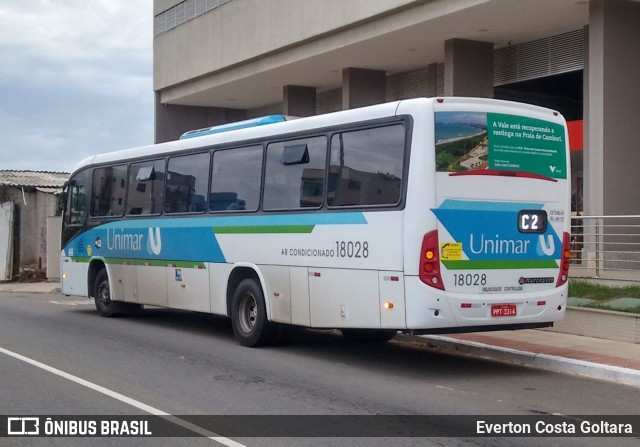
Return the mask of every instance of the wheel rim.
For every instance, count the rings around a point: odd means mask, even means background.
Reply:
[[[246,333],[250,333],[254,328],[256,324],[257,316],[257,303],[255,298],[252,293],[247,292],[243,294],[240,302],[239,311],[239,321],[241,330]]]
[[[111,303],[109,286],[108,281],[103,281],[99,286],[97,291],[97,295],[99,303],[102,307],[107,308],[109,307]]]

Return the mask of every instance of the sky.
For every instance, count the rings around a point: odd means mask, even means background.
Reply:
[[[152,0],[0,0],[0,169],[70,172],[78,162],[90,155],[153,143],[154,101],[152,74],[153,13]]]

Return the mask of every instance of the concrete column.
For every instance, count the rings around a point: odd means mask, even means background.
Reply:
[[[186,131],[207,126],[208,116],[207,108],[166,104],[162,104],[160,100],[160,92],[155,92],[155,143],[160,143],[175,140]]]
[[[357,108],[375,104],[384,103],[386,99],[386,73],[383,71],[350,67],[343,69],[342,98],[342,102],[343,110]]]
[[[222,124],[234,122],[243,120],[247,119],[247,111],[243,109],[223,108],[217,107],[208,107],[207,110],[207,123],[204,127],[212,126]]]
[[[493,98],[494,94],[493,73],[493,43],[454,38],[445,41],[445,96],[464,96]]]
[[[242,120],[246,118],[246,111],[241,109],[233,109],[209,107],[186,106],[180,105],[162,104],[160,100],[160,93],[156,91],[155,98],[155,142],[158,143],[175,140],[186,131],[231,122]]]
[[[589,7],[588,54],[585,63],[585,75],[586,88],[585,103],[588,131],[585,148],[585,215],[611,215],[640,214],[640,175],[640,126],[637,121],[640,114],[640,61],[638,50],[640,43],[640,3],[628,0],[592,0]]]
[[[312,116],[316,114],[316,88],[314,87],[299,86],[293,85],[287,85],[283,87],[283,111],[284,115],[304,117],[307,116]]]

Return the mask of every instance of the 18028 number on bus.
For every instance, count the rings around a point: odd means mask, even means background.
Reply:
[[[358,241],[336,241],[336,253],[337,257],[342,258],[368,258],[369,254],[369,245],[367,241],[362,242]]]
[[[487,283],[487,274],[454,274],[454,286],[476,286],[480,285],[485,286]]]

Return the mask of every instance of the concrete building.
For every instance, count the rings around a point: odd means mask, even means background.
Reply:
[[[640,2],[636,0],[383,0],[154,0],[154,89],[156,93],[156,142],[176,139],[183,131],[272,113],[305,116],[411,97],[448,95],[492,97],[522,101],[557,109],[570,121],[575,209],[591,215],[640,214],[640,157],[638,153],[640,141],[640,50]]]
[[[69,173],[34,171],[0,170],[0,281],[15,279],[31,280],[45,277],[56,280],[59,276],[59,264],[61,221],[58,205],[58,197],[64,183],[69,177]]]

